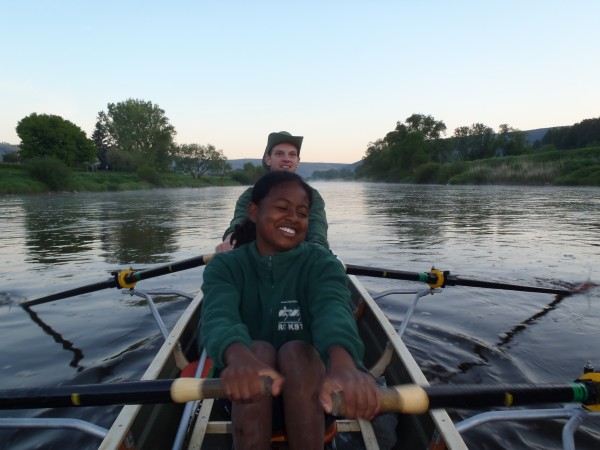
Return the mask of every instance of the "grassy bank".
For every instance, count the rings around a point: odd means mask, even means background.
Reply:
[[[235,181],[225,177],[213,177],[207,176],[195,179],[188,175],[172,173],[161,174],[150,181],[143,179],[136,173],[125,173],[100,171],[96,172],[71,172],[64,191],[73,192],[91,192],[114,191],[133,190],[159,188],[196,187],[235,185],[240,184]],[[8,164],[0,164],[0,195],[19,194],[35,194],[51,192],[51,190],[46,184],[30,176],[23,166]]]
[[[526,185],[567,185],[600,186],[600,147],[573,150],[555,150],[533,154],[472,161],[465,161],[449,164],[440,164],[430,163],[421,167],[409,182],[420,183],[453,184],[503,184]]]

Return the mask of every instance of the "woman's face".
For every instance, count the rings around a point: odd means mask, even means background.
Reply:
[[[262,255],[270,255],[296,247],[304,241],[308,227],[309,203],[308,195],[302,186],[295,182],[287,182],[272,188],[268,195],[260,201],[258,205],[250,203],[248,211],[250,220],[256,224],[256,238],[258,251]]]

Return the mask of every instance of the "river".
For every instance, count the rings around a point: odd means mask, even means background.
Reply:
[[[104,193],[80,193],[31,196],[0,197],[0,389],[138,380],[160,342],[160,333],[144,301],[112,289],[35,306],[30,315],[17,305],[23,301],[108,279],[111,270],[129,267],[142,268],[213,252],[231,217],[236,198],[245,187],[213,187],[198,189],[174,189]],[[315,182],[326,203],[331,248],[345,263],[419,272],[435,267],[469,279],[570,289],[589,279],[600,284],[600,188],[476,186],[422,186],[348,182]],[[588,360],[600,370],[600,287],[561,299],[545,294],[448,286],[442,293],[422,298],[403,338],[431,383],[562,383],[578,378]],[[560,434],[564,420],[487,425],[465,433],[464,439],[472,449],[562,449]],[[0,431],[0,449],[97,448],[98,440],[71,431]],[[77,417],[108,427],[118,411],[117,407],[73,409],[0,411],[0,417]],[[172,288],[198,293],[203,269],[197,268],[159,277],[137,284],[143,288]],[[577,450],[600,449],[600,419],[589,420],[576,434]],[[393,323],[399,325],[412,299],[394,295],[377,301]],[[410,282],[361,277],[364,286],[373,291],[415,286]],[[157,305],[169,328],[188,302],[179,299]]]

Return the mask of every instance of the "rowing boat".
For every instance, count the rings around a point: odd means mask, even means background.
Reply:
[[[206,399],[200,402],[189,403],[184,405],[171,403],[124,406],[100,446],[100,450],[184,448],[192,450],[209,449],[232,449],[229,418],[223,416],[214,399]],[[353,448],[372,449],[381,448],[466,450],[466,445],[445,410],[437,409],[424,414],[398,415],[371,423],[362,420],[356,421],[339,418],[335,423],[332,441],[329,445],[333,448]],[[365,345],[365,363],[375,376],[382,376],[388,385],[411,383],[428,386],[427,380],[394,328],[369,294],[354,276],[350,276],[353,308],[361,337]],[[169,334],[165,342],[143,376],[142,380],[172,379],[181,374],[181,363],[176,356],[180,347],[188,361],[204,360],[195,347],[203,295],[199,294],[192,301]]]

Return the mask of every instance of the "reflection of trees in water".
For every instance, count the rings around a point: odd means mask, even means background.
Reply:
[[[171,227],[169,222],[165,222],[164,216],[154,215],[150,212],[136,210],[127,212],[127,219],[119,222],[119,225],[107,228],[102,231],[102,248],[105,253],[107,263],[123,264],[144,263],[157,263],[169,261],[169,255],[177,250],[175,235],[175,229]]]
[[[176,228],[171,220],[177,218],[176,209],[171,210],[172,202],[168,196],[159,196],[155,198],[147,192],[138,195],[100,194],[70,194],[39,197],[23,203],[26,246],[29,259],[34,262],[46,264],[72,261],[73,255],[94,253],[94,248],[100,248],[104,253],[103,257],[110,263],[125,264],[134,263],[158,263],[168,261],[170,253],[177,251],[176,238]],[[133,207],[129,208],[130,202],[135,202]]]
[[[23,202],[25,236],[28,258],[34,262],[50,264],[69,260],[71,255],[89,251],[96,237],[95,231],[86,220],[87,212],[79,207],[78,203],[65,196],[58,196],[54,197],[44,196]]]
[[[103,222],[114,224],[112,226],[103,228],[101,233],[102,247],[105,253],[106,262],[119,264],[146,263],[156,263],[165,262],[170,259],[170,254],[177,250],[176,233],[177,229],[171,220],[175,220],[176,216],[169,208],[171,203],[168,198],[161,198],[159,203],[144,209],[137,207],[132,210],[121,204],[117,207],[102,209]]]

